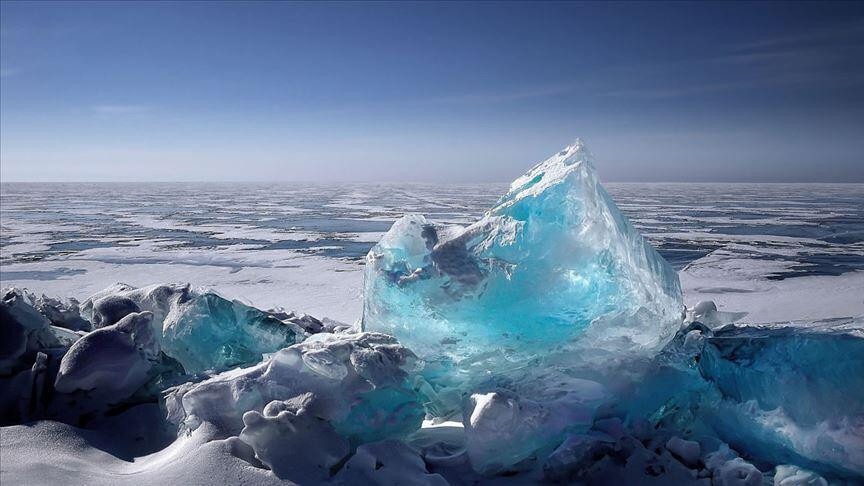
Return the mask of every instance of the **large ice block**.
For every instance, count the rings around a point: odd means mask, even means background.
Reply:
[[[612,354],[656,350],[669,340],[681,323],[683,307],[678,275],[623,216],[597,179],[588,149],[578,140],[514,181],[508,193],[479,221],[467,227],[442,227],[418,215],[405,215],[366,256],[363,329],[391,334],[426,360],[459,361],[493,351],[502,353],[509,359],[539,356],[558,350],[578,348]]]

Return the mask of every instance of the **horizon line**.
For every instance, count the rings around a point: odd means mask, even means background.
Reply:
[[[154,184],[277,184],[285,183],[302,184],[461,184],[511,184],[512,181],[444,181],[398,180],[375,181],[371,180],[335,180],[331,181],[301,180],[161,180],[86,180],[74,181],[52,180],[0,180],[0,185],[11,184]],[[864,179],[848,181],[819,180],[809,181],[781,180],[764,181],[766,180],[656,180],[645,181],[623,180],[601,180],[600,184],[803,184],[864,184]]]

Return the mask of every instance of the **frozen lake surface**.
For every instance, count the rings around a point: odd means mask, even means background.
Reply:
[[[329,184],[91,183],[47,184],[3,183],[0,198],[2,286],[21,286],[52,296],[84,298],[118,280],[135,286],[176,281],[214,289],[222,294],[262,308],[279,306],[351,322],[360,316],[363,257],[396,218],[413,211],[443,223],[468,224],[483,214],[507,190],[507,184]],[[864,314],[864,184],[620,184],[604,184],[621,209],[680,273],[687,304],[709,298],[728,310],[750,312],[749,321],[762,322],[820,319]]]

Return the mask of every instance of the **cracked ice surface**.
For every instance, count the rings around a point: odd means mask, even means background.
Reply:
[[[441,227],[419,215],[407,215],[398,221],[367,256],[364,295],[363,329],[392,334],[424,358],[461,360],[498,348],[511,357],[525,357],[578,346],[615,353],[656,350],[671,338],[681,321],[682,299],[678,275],[630,224],[598,182],[588,150],[578,141],[541,163],[513,182],[508,193],[482,219],[467,227]]]

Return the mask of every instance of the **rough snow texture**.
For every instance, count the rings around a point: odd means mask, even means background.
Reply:
[[[152,324],[152,313],[146,312],[128,314],[117,323],[93,331],[74,343],[62,358],[54,389],[62,393],[71,393],[77,390],[91,391],[106,401],[114,402],[128,397],[148,381],[151,368],[159,361],[159,341],[154,332]]]
[[[429,474],[426,464],[417,451],[400,441],[393,439],[361,445],[335,478],[335,484],[347,486],[352,485],[386,486],[404,484],[409,484],[419,486],[445,486],[449,484],[440,474]]]
[[[170,392],[166,399],[170,419],[193,430],[205,421],[230,434],[238,434],[244,425],[243,416],[248,411],[262,412],[265,406],[273,400],[283,400],[307,393],[313,394],[308,413],[331,423],[339,433],[355,441],[362,442],[407,434],[418,428],[423,418],[423,410],[413,390],[407,386],[408,371],[414,368],[414,355],[391,337],[376,333],[342,334],[315,334],[304,342],[281,350],[258,365],[228,371],[198,383],[188,383]]]
[[[656,350],[671,338],[680,323],[683,308],[678,275],[626,220],[597,180],[588,151],[579,140],[514,181],[509,191],[481,220],[467,227],[440,227],[416,214],[399,219],[367,256],[363,328],[394,335],[425,359],[461,360],[499,349],[514,360],[580,346],[615,354]]]
[[[308,483],[320,482],[331,476],[331,469],[342,461],[351,452],[348,440],[337,433],[329,422],[314,413],[316,397],[311,393],[306,393],[285,401],[275,400],[269,403],[262,412],[248,411],[243,416],[244,427],[239,436],[240,440],[251,446],[257,459],[269,468],[279,478]]]

